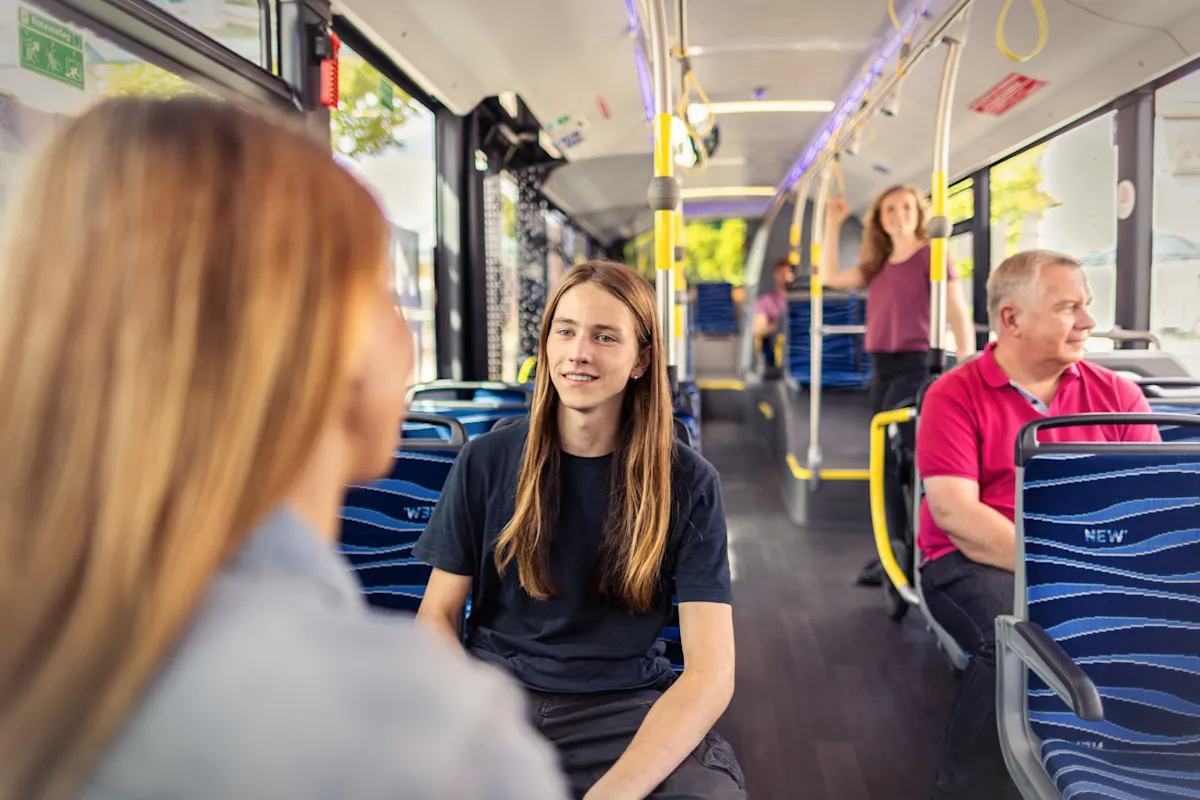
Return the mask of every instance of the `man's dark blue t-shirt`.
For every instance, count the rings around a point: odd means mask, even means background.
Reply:
[[[679,602],[732,603],[723,503],[717,471],[694,450],[676,441],[673,461],[671,529],[654,612],[631,614],[601,600],[596,594],[594,573],[611,487],[612,455],[588,459],[561,453],[561,495],[559,520],[550,553],[550,572],[559,595],[543,601],[532,598],[520,585],[515,559],[500,576],[495,569],[494,543],[513,515],[520,468],[529,424],[526,420],[472,440],[461,451],[425,532],[413,548],[413,555],[441,571],[473,577],[466,646],[477,657],[501,665],[529,688],[548,692],[581,693],[632,689],[655,685],[671,671],[658,635],[669,619],[673,591]]]

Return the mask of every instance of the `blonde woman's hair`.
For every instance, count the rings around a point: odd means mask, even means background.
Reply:
[[[911,195],[917,208],[917,223],[915,235],[921,242],[928,242],[927,224],[929,212],[926,202],[916,187],[905,184],[891,186],[878,195],[872,203],[866,217],[865,226],[860,252],[859,266],[868,285],[884,268],[893,251],[893,245],[890,235],[884,230],[881,219],[883,203],[893,194],[904,192]]]
[[[375,292],[384,286],[388,234],[381,213],[369,194],[298,129],[213,100],[192,98],[171,100],[123,99],[104,102],[61,127],[38,152],[19,193],[10,199],[0,249],[0,606],[5,641],[0,650],[0,799],[65,798],[76,794],[198,606],[212,577],[253,528],[290,490],[343,397]]]
[[[598,594],[615,605],[636,612],[649,612],[654,605],[671,524],[671,480],[675,438],[671,395],[664,349],[658,331],[656,297],[649,283],[631,268],[607,261],[589,261],[569,269],[546,307],[539,336],[539,353],[545,353],[557,306],[566,292],[584,283],[599,286],[623,302],[633,315],[638,348],[649,352],[649,365],[641,378],[629,384],[624,397],[618,450],[614,456],[609,508],[600,545],[597,578]],[[558,396],[551,381],[551,370],[548,364],[537,371],[529,431],[518,484],[514,516],[498,537],[493,558],[500,573],[515,559],[521,586],[533,597],[544,600],[558,593],[550,574],[549,554],[558,520],[561,452],[557,427]]]

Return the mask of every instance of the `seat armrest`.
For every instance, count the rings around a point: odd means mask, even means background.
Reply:
[[[1012,652],[1030,669],[1043,679],[1060,699],[1072,708],[1073,713],[1082,720],[1101,722],[1104,718],[1103,703],[1095,684],[1058,644],[1036,623],[1005,614],[996,619],[997,643]]]

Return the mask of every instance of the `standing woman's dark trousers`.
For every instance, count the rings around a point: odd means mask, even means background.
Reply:
[[[873,415],[912,404],[919,390],[929,377],[928,351],[922,351],[876,352],[870,353],[872,377],[870,392]],[[885,451],[885,464],[884,499],[889,536],[901,539],[900,533],[909,525],[909,514],[904,497],[899,464],[890,446]],[[883,578],[881,565],[877,559],[872,559],[859,574],[858,583],[862,585],[880,585]],[[915,426],[912,422],[899,425],[901,440],[907,450],[915,449]]]

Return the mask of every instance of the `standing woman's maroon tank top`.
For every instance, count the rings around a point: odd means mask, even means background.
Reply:
[[[925,351],[929,347],[930,303],[930,246],[928,243],[905,260],[897,263],[888,262],[869,284],[867,298],[865,348],[866,352],[896,352]],[[957,281],[958,276],[952,263],[947,259],[947,281]]]

